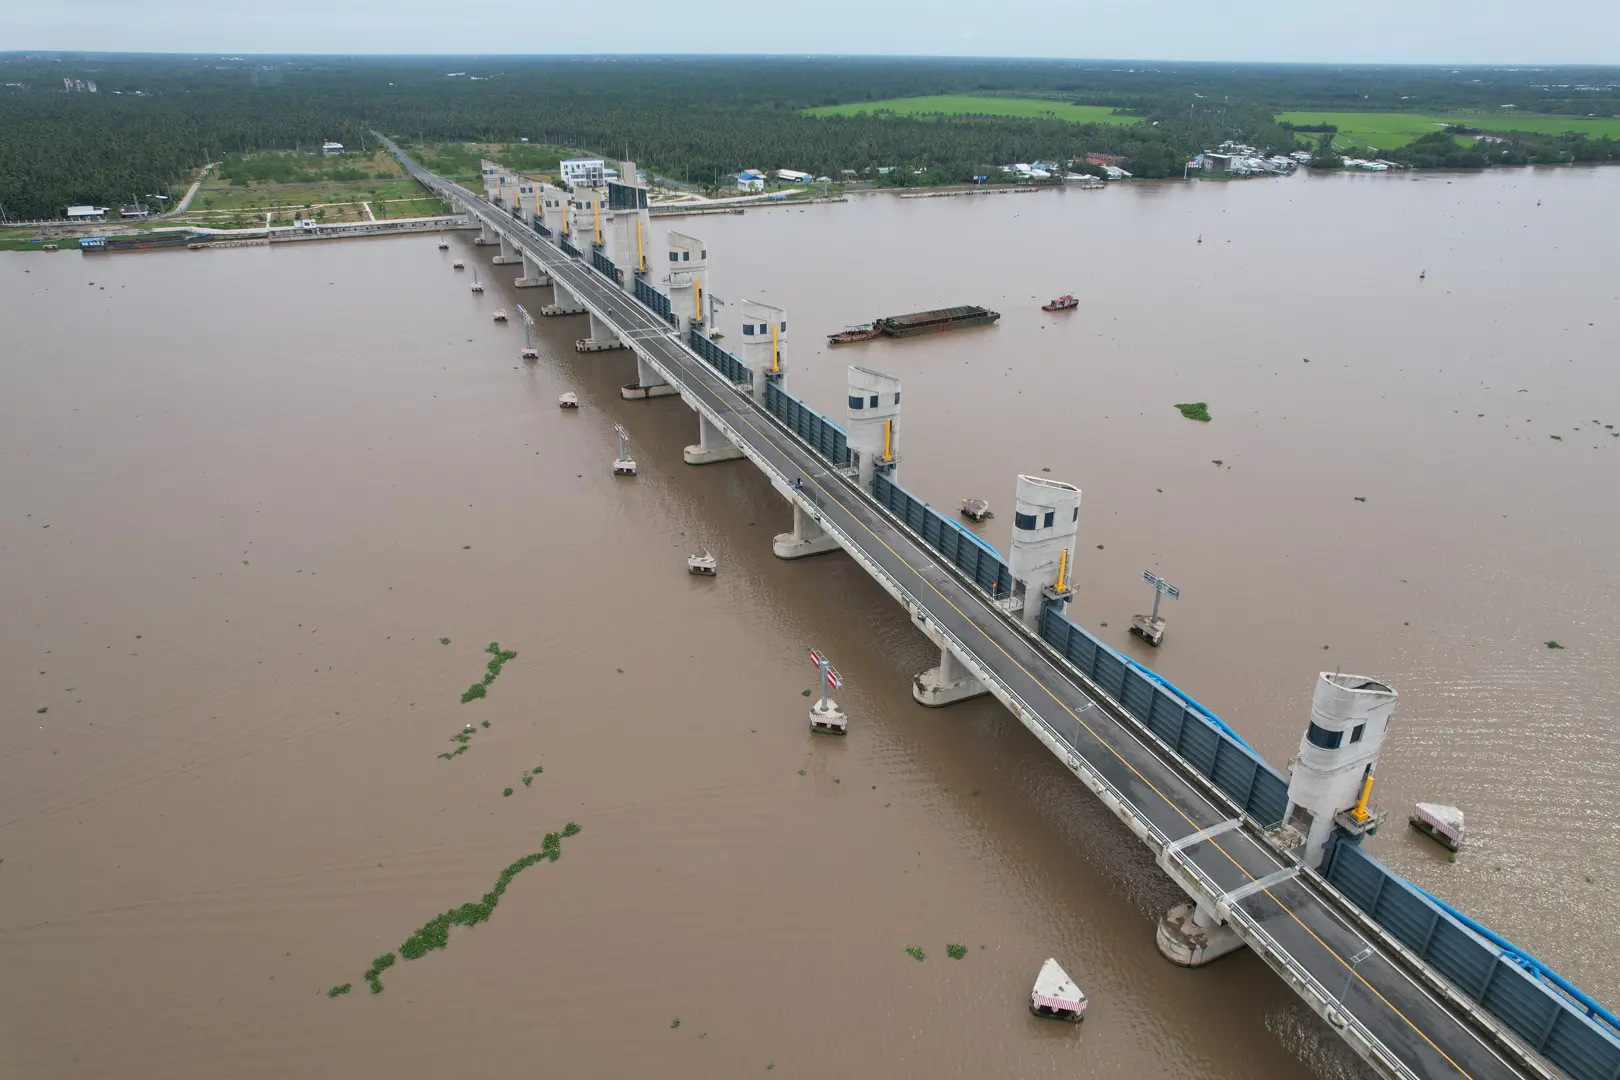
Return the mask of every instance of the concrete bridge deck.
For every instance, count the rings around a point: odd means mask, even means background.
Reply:
[[[1216,790],[1145,732],[1135,718],[1066,665],[976,587],[971,586],[853,483],[681,343],[669,324],[582,262],[566,255],[512,214],[421,168],[388,142],[416,179],[454,202],[541,265],[763,472],[783,497],[799,506],[908,610],[917,624],[948,649],[1151,848],[1169,875],[1223,916],[1230,927],[1383,1076],[1485,1078],[1552,1076],[1533,1059],[1519,1058],[1507,1036],[1460,998],[1455,1000],[1322,881],[1280,852]]]

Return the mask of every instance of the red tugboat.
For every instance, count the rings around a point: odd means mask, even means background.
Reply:
[[[1075,296],[1066,294],[1042,305],[1042,310],[1050,312],[1076,309],[1079,302]]]

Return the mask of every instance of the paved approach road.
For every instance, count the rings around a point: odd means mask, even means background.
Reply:
[[[634,348],[645,355],[749,444],[749,449],[779,476],[779,487],[801,476],[817,511],[877,564],[1025,704],[1039,722],[1113,787],[1125,803],[1171,841],[1229,822],[1230,811],[1216,804],[1101,694],[1095,694],[933,555],[850,482],[677,340],[669,325],[594,270],[569,257],[506,211],[460,191],[472,211],[508,235]],[[1296,877],[1249,894],[1236,905],[1366,1027],[1415,1077],[1528,1078],[1487,1042],[1466,1017],[1451,1009],[1365,935],[1308,878]],[[1289,867],[1283,856],[1243,827],[1188,845],[1182,853],[1221,891],[1230,892]],[[434,188],[449,183],[419,168],[390,144],[418,180]],[[1350,961],[1368,947],[1373,951],[1357,963]]]

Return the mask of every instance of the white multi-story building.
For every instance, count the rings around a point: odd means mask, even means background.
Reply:
[[[601,159],[569,159],[560,162],[560,172],[562,181],[571,187],[602,187],[605,183],[605,162]]]

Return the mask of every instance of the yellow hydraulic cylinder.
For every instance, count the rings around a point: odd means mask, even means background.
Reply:
[[[1061,549],[1058,577],[1055,587],[1057,591],[1065,591],[1067,588],[1066,576],[1067,572],[1067,564],[1069,556],[1069,548]]]
[[[1361,791],[1356,804],[1349,814],[1358,823],[1366,821],[1369,815],[1367,807],[1373,782],[1373,774],[1369,772],[1364,779]]]

